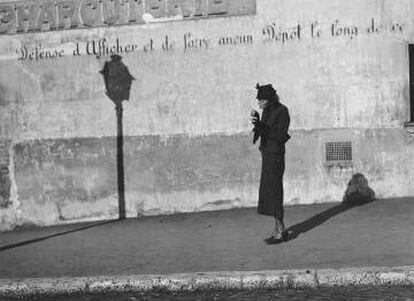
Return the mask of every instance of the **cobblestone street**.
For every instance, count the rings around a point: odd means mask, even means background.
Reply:
[[[312,288],[297,289],[238,291],[228,291],[222,292],[212,291],[187,294],[167,295],[160,294],[152,295],[143,295],[129,294],[106,296],[99,295],[91,296],[75,296],[47,298],[41,297],[37,299],[35,298],[29,300],[55,301],[59,300],[68,301],[168,301],[222,301],[226,300],[249,301],[269,301],[273,300],[284,301],[321,300],[350,301],[354,300],[363,301],[409,301],[414,300],[414,286],[348,286],[346,287]],[[9,299],[13,301],[18,299]]]
[[[298,236],[284,244],[266,246],[262,237],[272,222],[257,216],[253,209],[247,209],[135,219],[102,224],[82,225],[27,229],[5,233],[1,236],[0,273],[4,297],[18,296],[20,291],[24,296],[28,291],[37,291],[47,296],[47,291],[64,295],[66,286],[68,292],[84,294],[49,300],[148,300],[372,300],[414,300],[414,287],[387,287],[345,288],[272,291],[244,291],[220,292],[225,286],[214,286],[217,290],[204,293],[181,295],[153,296],[153,292],[167,293],[170,282],[192,286],[191,278],[210,279],[221,271],[244,271],[265,279],[278,279],[287,275],[281,274],[272,278],[264,271],[299,270],[295,277],[309,277],[308,270],[318,269],[319,285],[332,282],[329,277],[341,271],[347,282],[341,282],[339,277],[335,285],[378,285],[377,278],[367,283],[362,269],[366,267],[375,275],[380,270],[368,268],[380,265],[383,277],[393,277],[406,274],[409,280],[411,268],[394,269],[413,264],[413,229],[412,218],[414,207],[412,200],[379,200],[363,206],[344,208],[336,204],[324,204],[286,207],[286,214],[289,219],[288,228]],[[133,282],[136,294],[149,291],[144,288],[160,282],[141,275],[166,275],[161,282],[166,284],[160,289],[152,290],[150,296],[128,294],[129,290],[111,290]],[[89,293],[126,292],[115,296],[87,296],[84,287],[90,287]],[[234,283],[225,279],[235,274],[227,273],[221,279],[226,283]],[[322,269],[327,269],[334,274],[323,274]],[[99,275],[110,275],[100,280]],[[193,288],[199,292],[204,288]],[[355,267],[355,271],[345,269]],[[29,279],[41,279],[36,282]],[[400,282],[391,282],[397,286]],[[387,228],[381,227],[386,222]],[[407,285],[412,282],[401,282]]]

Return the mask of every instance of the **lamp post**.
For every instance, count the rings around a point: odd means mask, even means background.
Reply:
[[[104,78],[106,89],[106,95],[112,100],[115,105],[117,120],[117,166],[118,188],[119,219],[126,219],[125,198],[124,171],[123,154],[123,129],[122,114],[123,112],[122,101],[129,100],[131,84],[134,78],[130,73],[127,67],[121,62],[122,57],[116,54],[110,56],[111,60],[106,62],[105,63],[103,68],[100,72]]]

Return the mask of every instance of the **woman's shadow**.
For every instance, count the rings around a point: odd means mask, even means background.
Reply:
[[[300,223],[291,226],[287,228],[288,236],[286,241],[292,240],[297,238],[300,234],[305,233],[312,229],[317,227],[329,219],[345,211],[355,207],[364,205],[369,202],[364,202],[362,203],[349,203],[351,204],[343,203],[339,204],[324,211]]]
[[[342,203],[326,210],[300,223],[293,225],[286,229],[288,234],[283,241],[287,242],[297,238],[300,234],[305,233],[320,225],[329,219],[339,214],[352,208],[364,205],[375,200],[375,192],[369,187],[368,182],[364,175],[358,173],[353,175],[347,186],[346,190],[343,197]],[[267,244],[276,244],[282,242],[282,241],[272,241]]]

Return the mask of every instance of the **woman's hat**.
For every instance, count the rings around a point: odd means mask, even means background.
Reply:
[[[274,98],[277,94],[276,95],[276,91],[271,84],[263,85],[259,85],[259,83],[256,84],[257,94],[257,99],[265,99],[270,100]]]

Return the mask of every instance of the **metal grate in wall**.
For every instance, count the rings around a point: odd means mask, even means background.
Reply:
[[[326,163],[344,162],[348,162],[352,161],[352,145],[351,141],[330,141],[332,142],[327,142],[325,143],[325,147]]]

